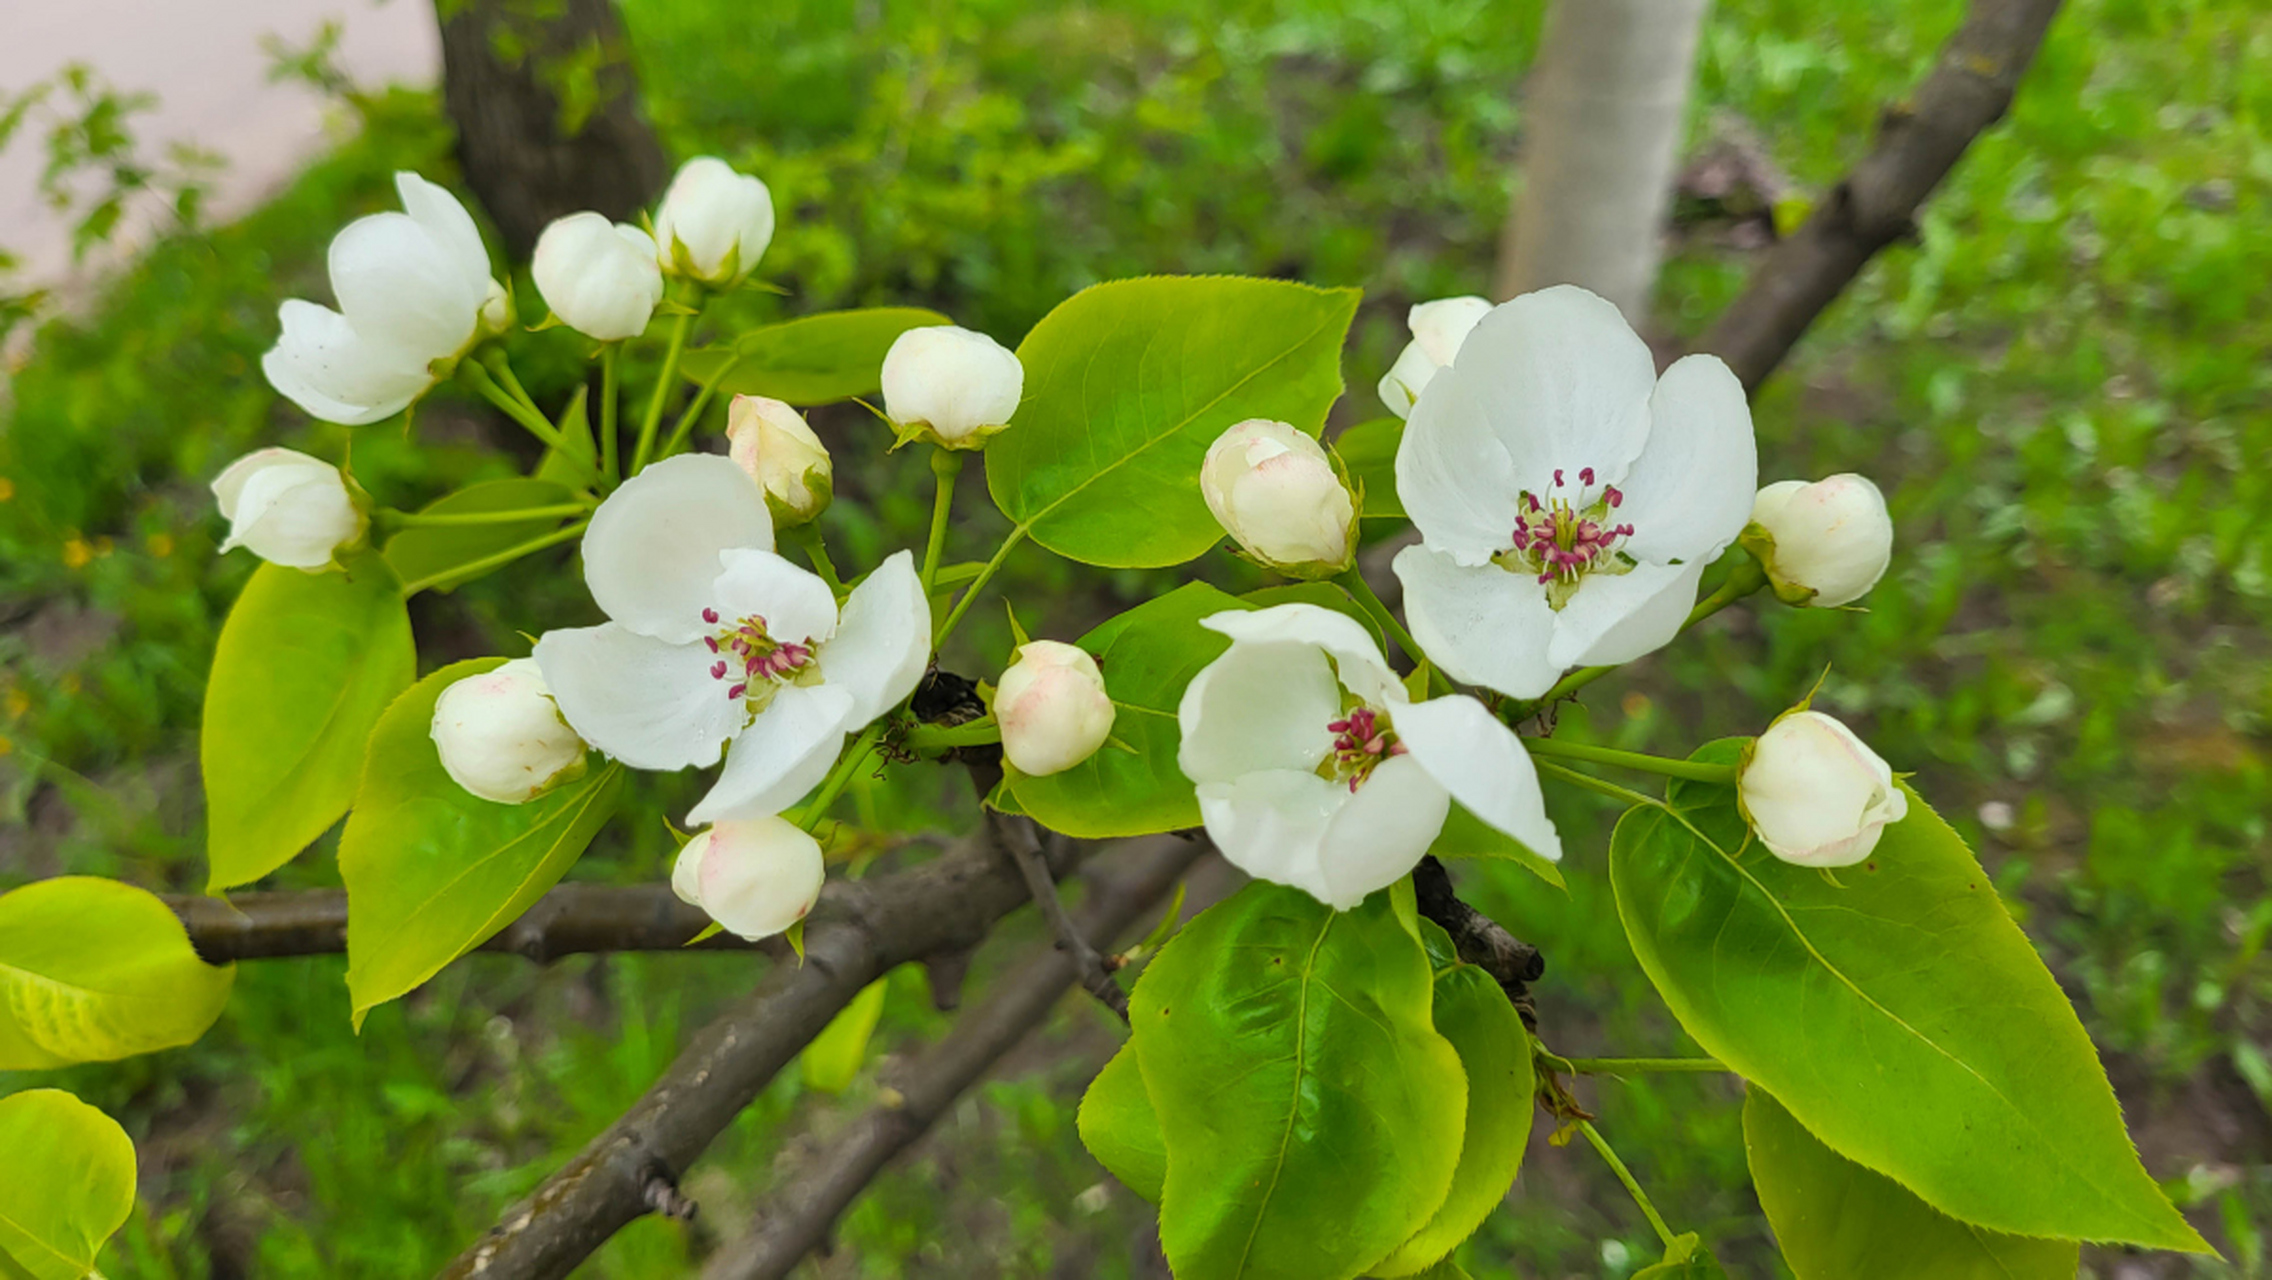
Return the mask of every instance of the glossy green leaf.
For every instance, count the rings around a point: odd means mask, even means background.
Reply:
[[[1166,1149],[1158,1116],[1151,1105],[1133,1044],[1128,1042],[1109,1060],[1085,1093],[1077,1115],[1077,1128],[1087,1149],[1109,1173],[1149,1203],[1158,1204],[1166,1172]]]
[[[1914,795],[1906,819],[1886,830],[1871,859],[1830,876],[1781,862],[1747,837],[1731,788],[1675,782],[1671,811],[1639,806],[1622,818],[1612,842],[1611,869],[1619,910],[1638,960],[1685,1029],[1710,1054],[1770,1093],[1838,1154],[1899,1182],[1944,1213],[1995,1231],[2191,1250],[2208,1248],[2142,1169],[2091,1043],[2063,994],[1959,837]],[[1732,764],[1742,744],[1709,744],[1696,758]]]
[[[104,1112],[59,1089],[31,1089],[0,1098],[0,1275],[38,1280],[78,1280],[92,1273],[99,1248],[130,1218],[137,1193],[134,1146],[122,1128]]]
[[[462,568],[560,528],[571,517],[558,514],[528,519],[489,523],[403,527],[385,544],[384,555],[402,582],[429,582],[428,589],[446,592],[482,574],[478,571],[458,572]],[[420,514],[462,516],[571,505],[575,492],[567,485],[540,478],[509,478],[475,484],[447,495],[422,509]]]
[[[152,893],[117,881],[93,877],[67,876],[32,882],[0,896],[0,1070],[46,1069],[81,1062],[111,1060],[193,1043],[217,1020],[233,984],[234,966],[214,967],[199,960],[177,915]]]
[[[892,307],[819,313],[747,331],[731,345],[690,351],[681,358],[680,371],[690,381],[703,385],[725,368],[717,395],[750,394],[771,397],[798,406],[822,405],[878,392],[882,362],[899,335],[909,329],[953,323],[946,315],[920,308]]]
[[[867,1060],[868,1047],[882,1010],[888,982],[881,978],[861,990],[800,1053],[800,1071],[805,1087],[829,1094],[839,1094],[851,1084]]]
[[[1351,486],[1362,493],[1361,517],[1401,518],[1405,516],[1395,483],[1394,459],[1401,442],[1405,421],[1390,416],[1354,424],[1335,438],[1332,448],[1342,463]]]
[[[1558,864],[1538,854],[1519,841],[1483,822],[1456,800],[1452,805],[1441,833],[1428,850],[1429,854],[1447,861],[1462,859],[1503,861],[1515,863],[1557,888],[1566,888]]]
[[[1388,1256],[1444,1204],[1458,1159],[1467,1091],[1458,1053],[1429,1021],[1433,971],[1417,936],[1384,891],[1350,912],[1336,913],[1299,890],[1255,881],[1188,924],[1143,973],[1132,996],[1132,1042],[1167,1145],[1161,1219],[1162,1243],[1179,1280],[1349,1280]]]
[[[208,823],[209,889],[215,891],[252,882],[290,860],[345,814],[355,792],[368,736],[387,705],[415,676],[414,640],[398,581],[381,556],[366,549],[348,556],[345,571],[311,572],[265,564],[255,571],[223,624],[206,693],[200,747]]]
[[[1205,552],[1224,535],[1199,494],[1198,475],[1207,448],[1230,426],[1249,418],[1278,419],[1315,436],[1341,390],[1340,353],[1359,292],[1241,277],[1154,277],[1097,284],[1062,303],[1039,322],[1017,349],[1025,370],[1025,398],[1009,428],[985,452],[989,491],[1002,511],[1034,540],[1068,558],[1110,567],[1154,567],[1183,563]]]
[[[597,472],[599,459],[598,448],[589,414],[588,387],[579,385],[555,424],[562,438],[563,449],[548,448],[533,476],[537,479],[573,487],[591,484]]]
[[[2000,1234],[1944,1216],[1891,1180],[1847,1160],[1824,1146],[1763,1089],[1748,1090],[1743,1116],[1746,1149],[1755,1187],[1781,1250],[1799,1280],[2074,1280],[2080,1263],[2077,1243]]]
[[[1726,1273],[1709,1250],[1704,1247],[1698,1234],[1691,1232],[1676,1237],[1666,1250],[1663,1260],[1635,1272],[1632,1280],[1725,1280]]]
[[[441,692],[457,680],[493,669],[506,659],[486,658],[457,663],[426,676],[389,707],[371,738],[369,761],[339,850],[340,871],[348,893],[347,979],[356,1027],[372,1007],[405,994],[519,917],[573,865],[617,804],[623,770],[592,756],[585,775],[523,805],[506,805],[472,796],[444,772],[429,733],[434,709]]]

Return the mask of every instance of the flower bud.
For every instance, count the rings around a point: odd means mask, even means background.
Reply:
[[[752,271],[771,241],[775,227],[775,214],[769,189],[761,179],[738,173],[720,159],[705,156],[689,160],[677,171],[655,214],[654,226],[661,267],[664,271],[719,287],[735,283]]]
[[[665,291],[654,239],[635,226],[613,223],[597,212],[580,212],[554,220],[545,228],[535,248],[531,271],[536,287],[560,322],[603,343],[631,338],[643,333]]]
[[[832,468],[830,455],[799,412],[783,401],[752,395],[737,395],[730,405],[727,430],[730,457],[764,489],[776,530],[803,524],[817,517],[832,499]]]
[[[341,472],[331,464],[287,448],[267,448],[245,455],[233,463],[210,485],[220,509],[232,526],[221,551],[244,546],[269,563],[310,570],[327,567],[338,550],[360,538],[366,519],[350,494]]]
[[[1041,639],[1022,645],[997,685],[993,703],[1005,756],[1019,771],[1030,776],[1045,776],[1066,770],[1091,757],[1108,738],[1116,713],[1095,660],[1078,646]]]
[[[1217,520],[1247,554],[1271,568],[1295,577],[1326,578],[1347,569],[1351,561],[1356,507],[1320,443],[1285,423],[1252,418],[1230,428],[1209,447],[1201,473],[1201,494]]]
[[[1436,300],[1415,305],[1409,312],[1408,323],[1413,337],[1378,386],[1378,395],[1391,413],[1404,419],[1436,371],[1452,363],[1467,335],[1492,307],[1487,299],[1470,295]]]
[[[1895,783],[1890,766],[1838,720],[1816,711],[1800,710],[1785,714],[1752,744],[1738,777],[1738,802],[1761,841],[1775,857],[1800,866],[1841,867],[1863,861],[1876,846],[1883,828],[1907,815],[1907,796]]]
[[[1795,480],[1774,483],[1758,491],[1751,522],[1768,536],[1763,541],[1754,535],[1744,540],[1762,562],[1779,597],[1789,603],[1826,607],[1845,605],[1867,593],[1881,579],[1890,561],[1894,530],[1881,491],[1868,478],[1848,472],[1811,483]]]
[[[558,783],[583,772],[586,745],[563,721],[535,660],[523,657],[451,684],[437,699],[430,732],[445,771],[463,788],[478,797],[504,804],[520,804],[538,797]]]
[[[926,438],[949,449],[974,449],[1009,422],[1023,397],[1023,367],[1015,354],[986,335],[952,325],[915,328],[902,333],[887,353],[880,375],[886,416],[901,429],[903,438]]]
[[[672,889],[681,899],[706,911],[725,931],[753,940],[780,934],[805,917],[817,901],[826,872],[819,842],[794,824],[776,815],[746,820],[723,820],[694,835],[680,851],[671,876]]]

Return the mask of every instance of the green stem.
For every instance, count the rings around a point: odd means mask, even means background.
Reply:
[[[1547,760],[1534,760],[1534,764],[1542,775],[1555,777],[1585,789],[1594,791],[1629,804],[1662,807],[1662,802],[1655,798],[1579,771],[1561,766]]]
[[[907,731],[900,742],[912,752],[942,751],[958,747],[991,744],[1000,741],[1000,726],[990,715],[958,725],[917,724]]]
[[[938,447],[933,452],[930,464],[936,483],[934,506],[920,577],[922,588],[927,599],[931,595],[941,560],[950,519],[956,481],[964,464],[963,453]]]
[[[1680,629],[1684,632],[1737,600],[1750,595],[1766,584],[1766,577],[1757,560],[1747,555],[1733,570],[1717,590],[1696,604]],[[1616,668],[1613,664],[1578,668],[1568,673],[1540,697],[1518,704],[1518,713],[1509,717],[1518,721],[1568,696]]]
[[[507,354],[502,346],[490,346],[482,357],[483,362],[497,377],[500,383],[514,396],[531,409],[541,413],[541,409],[519,381],[510,366]]]
[[[1728,1073],[1731,1069],[1718,1060],[1710,1058],[1562,1058],[1555,1063],[1558,1067],[1572,1074],[1628,1075],[1654,1073]]]
[[[1733,786],[1736,775],[1735,766],[1691,761],[1678,761],[1646,754],[1565,741],[1549,737],[1527,737],[1522,739],[1525,746],[1534,756],[1558,757],[1614,766],[1671,777]]]
[[[496,553],[403,584],[402,593],[406,598],[443,581],[470,577],[504,565],[522,557],[580,536],[590,522],[580,521],[561,529],[524,542]]]
[[[1589,1121],[1580,1120],[1577,1126],[1597,1152],[1605,1161],[1633,1199],[1663,1244],[1669,1247],[1673,1244],[1675,1237],[1627,1167]]]
[[[414,512],[384,511],[380,513],[381,523],[395,527],[459,526],[511,523],[528,520],[584,514],[592,509],[589,503],[566,503],[543,506],[495,511],[426,513]]]
[[[824,539],[816,523],[808,523],[780,531],[781,535],[802,548],[817,574],[837,597],[842,598],[845,593],[844,585],[826,549]]]
[[[619,483],[618,362],[622,345],[619,341],[603,344],[601,355],[602,381],[600,413],[600,436],[602,455],[602,467],[606,482],[611,485]]]
[[[1359,568],[1353,565],[1335,578],[1401,647],[1409,660],[1417,664],[1426,662],[1425,654],[1409,631],[1372,589]],[[1449,679],[1430,664],[1429,669],[1430,687],[1437,696],[1453,693]]]
[[[1010,553],[1026,537],[1027,529],[1023,524],[1014,527],[962,594],[935,632],[933,644],[934,650],[944,644],[977,596],[989,582]]]
[[[635,475],[644,467],[652,454],[664,406],[674,386],[678,366],[694,316],[690,311],[678,315],[672,329],[665,357],[643,418],[629,474]]]
[[[845,788],[884,732],[888,720],[881,718],[873,723],[848,747],[805,809],[796,820],[798,826],[808,832],[812,831]]]
[[[702,385],[688,407],[679,417],[670,435],[660,450],[659,457],[673,456],[685,446],[690,438],[692,430],[723,381],[738,365],[739,357],[727,362]]]
[[[514,397],[504,388],[477,361],[467,360],[458,365],[458,376],[571,465],[582,469],[596,481],[602,479],[597,468],[568,452],[563,435],[534,406]]]

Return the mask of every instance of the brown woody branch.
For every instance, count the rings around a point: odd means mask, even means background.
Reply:
[[[1049,872],[1039,827],[1030,818],[989,813],[986,820],[993,825],[998,840],[1015,860],[1033,898],[1057,939],[1056,945],[1073,959],[1082,986],[1125,1024],[1129,1021],[1129,1001],[1105,960],[1089,942],[1087,932],[1069,916]]]
[[[1769,253],[1737,300],[1720,316],[1698,348],[1723,358],[1753,392],[1786,356],[1817,316],[1832,303],[1877,252],[1914,231],[1914,215],[1978,136],[2002,118],[2059,5],[2059,0],[1974,0],[1961,27],[1943,47],[1932,70],[1908,101],[1887,109],[1876,145],[1828,194],[1800,229]]]
[[[1529,1028],[1536,1028],[1535,1008],[1527,986],[1544,975],[1546,961],[1537,948],[1512,936],[1505,928],[1458,897],[1443,864],[1433,856],[1424,856],[1412,874],[1418,912],[1449,933],[1459,958],[1484,970],[1501,985]]]
[[[895,1099],[868,1112],[812,1162],[800,1168],[757,1206],[752,1236],[712,1259],[703,1280],[780,1280],[810,1252],[823,1246],[837,1218],[887,1163],[922,1137],[946,1110],[1040,1023],[1084,974],[1087,964],[1059,946],[1045,945],[1009,965],[999,986],[938,1043],[907,1068]],[[1127,933],[1209,846],[1196,841],[1162,840],[1091,872],[1089,901],[1078,922],[1066,917],[1077,937],[1111,940]]]

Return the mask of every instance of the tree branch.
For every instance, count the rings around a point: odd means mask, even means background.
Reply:
[[[1537,948],[1514,937],[1508,930],[1457,897],[1443,863],[1432,855],[1424,857],[1412,873],[1418,912],[1448,932],[1461,959],[1482,968],[1501,985],[1529,1028],[1536,1028],[1535,1008],[1527,985],[1543,976],[1546,961]]]
[[[2058,8],[2060,0],[1973,0],[1962,26],[1943,47],[1933,68],[1908,102],[1888,108],[1875,146],[1829,193],[1799,230],[1775,248],[1755,271],[1743,294],[1720,316],[1698,348],[1724,358],[1749,392],[1757,389],[1811,325],[1879,250],[1914,231],[1913,216],[1977,137],[2006,113],[2019,83]]]
[[[968,1090],[1050,1013],[1087,967],[1060,946],[1047,945],[1012,963],[986,1001],[958,1022],[949,1034],[905,1070],[897,1098],[868,1112],[814,1160],[800,1167],[757,1206],[754,1232],[745,1242],[712,1258],[703,1280],[780,1280],[826,1239],[838,1217],[887,1163],[919,1139]],[[1209,847],[1203,842],[1164,840],[1124,857],[1108,874],[1100,867],[1085,876],[1093,885],[1081,921],[1064,920],[1075,936],[1113,939],[1127,932]]]
[[[989,812],[986,816],[998,839],[1016,862],[1035,903],[1056,936],[1056,947],[1071,956],[1083,987],[1125,1024],[1130,1018],[1128,996],[1120,986],[1104,958],[1088,941],[1087,933],[1068,915],[1049,872],[1038,826],[1029,818]]]

